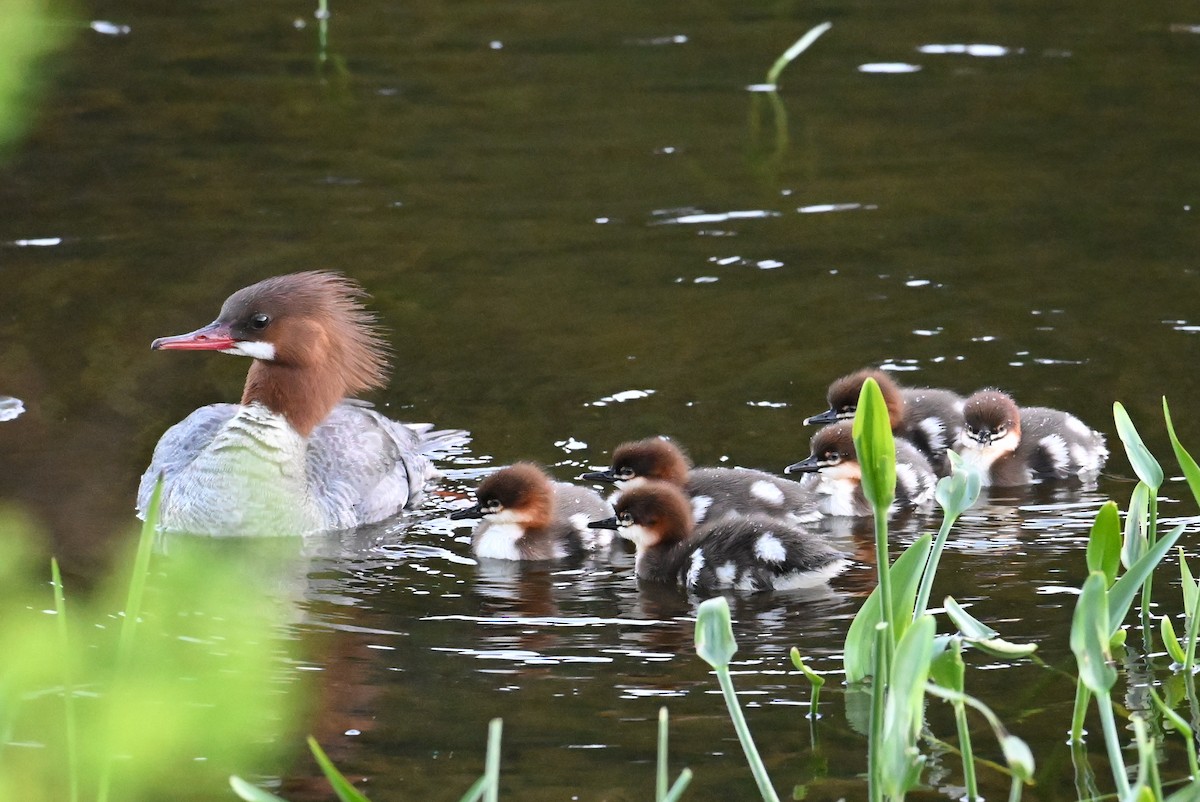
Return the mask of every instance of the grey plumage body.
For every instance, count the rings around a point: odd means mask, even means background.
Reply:
[[[607,547],[611,542],[611,534],[588,528],[587,522],[612,515],[612,507],[593,490],[555,481],[552,486],[552,501],[549,522],[543,526],[523,526],[516,522],[484,518],[472,533],[472,547],[477,556],[488,558],[533,561],[563,559]]]

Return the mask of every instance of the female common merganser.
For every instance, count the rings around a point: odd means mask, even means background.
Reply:
[[[666,438],[654,437],[619,445],[613,452],[611,467],[608,471],[585,473],[581,479],[614,483],[619,490],[609,500],[615,505],[620,494],[641,483],[652,480],[664,481],[678,486],[692,501],[692,516],[697,524],[712,521],[730,512],[757,513],[787,517],[795,522],[813,521],[818,518],[815,493],[799,484],[758,470],[735,468],[692,468],[690,461],[678,446]]]
[[[954,447],[966,463],[979,469],[984,486],[1008,487],[1033,483],[1048,479],[1078,478],[1085,481],[1095,479],[1108,457],[1104,436],[1090,428],[1073,415],[1058,410],[1036,407],[1019,408],[1010,396],[998,390],[982,390],[969,397],[964,404],[964,429]]]
[[[151,349],[216,351],[253,358],[240,404],[213,404],[197,410],[163,434],[139,487],[137,514],[144,518],[157,478],[164,479],[159,525],[165,530],[211,535],[303,534],[349,528],[386,519],[420,502],[425,485],[438,475],[428,457],[466,441],[467,433],[456,430],[433,431],[429,424],[404,424],[386,418],[350,395],[384,386],[387,367],[386,346],[372,316],[358,301],[366,294],[355,282],[332,272],[312,271],[270,278],[231,294],[214,322],[191,333],[154,340]]]
[[[939,476],[949,475],[950,465],[946,453],[955,443],[962,428],[962,397],[952,391],[933,388],[902,388],[884,371],[876,369],[864,369],[835,380],[829,387],[827,397],[830,408],[826,411],[805,419],[804,424],[826,424],[853,418],[863,384],[867,378],[873,378],[877,382],[888,410],[893,433],[906,439],[923,453]]]
[[[635,572],[639,580],[680,586],[702,594],[725,588],[748,591],[785,590],[819,586],[848,566],[846,556],[808,531],[771,516],[730,514],[694,531],[689,500],[676,485],[660,481],[648,481],[622,492],[615,506],[616,516],[589,524],[592,528],[613,529],[636,545]]]
[[[786,467],[785,473],[802,472],[816,474],[809,478],[821,500],[818,506],[823,514],[834,516],[866,516],[872,514],[872,509],[863,492],[861,484],[861,468],[853,440],[853,422],[844,421],[821,428],[812,438],[810,457]],[[937,477],[925,456],[907,440],[897,437],[895,441],[896,457],[895,505],[902,507],[918,507],[926,505],[934,499]]]
[[[597,538],[595,531],[587,526],[591,520],[612,514],[612,507],[594,491],[565,483],[552,481],[540,467],[530,463],[517,463],[485,477],[476,491],[477,503],[471,507],[451,512],[450,519],[483,518],[472,534],[472,548],[477,557],[508,560],[549,560],[575,556],[585,551],[608,546],[612,537]]]

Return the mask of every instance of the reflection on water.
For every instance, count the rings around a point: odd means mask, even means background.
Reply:
[[[833,378],[867,364],[903,372],[906,385],[1009,389],[1021,402],[1069,410],[1111,436],[1111,402],[1123,401],[1155,454],[1168,455],[1159,395],[1172,397],[1183,442],[1200,444],[1200,420],[1187,403],[1200,394],[1197,249],[1194,126],[1195,25],[1139,7],[1108,15],[1083,2],[1005,8],[839,4],[830,30],[772,94],[745,90],[811,21],[793,4],[535,4],[498,2],[361,4],[329,19],[327,51],[312,28],[267,5],[226,8],[136,1],[88,29],[57,73],[32,135],[0,170],[0,385],[27,409],[0,427],[0,498],[40,518],[69,571],[95,574],[131,522],[135,484],[163,430],[200,405],[238,397],[245,363],[152,360],[148,342],[216,306],[233,289],[292,269],[341,268],[369,288],[396,350],[396,379],[372,400],[394,417],[472,430],[474,450],[448,464],[448,480],[420,514],[361,531],[305,541],[252,580],[272,586],[308,656],[286,668],[319,686],[309,729],[374,800],[455,798],[479,775],[488,718],[505,717],[504,796],[529,799],[644,799],[652,786],[656,708],[671,706],[673,767],[692,766],[695,799],[740,798],[750,786],[713,678],[691,651],[695,599],[633,581],[628,554],[576,565],[488,566],[470,559],[469,536],[446,519],[484,472],[519,459],[538,460],[564,481],[602,464],[615,443],[663,433],[687,445],[697,463],[781,469],[803,451],[812,433],[799,424]],[[1038,643],[1046,665],[997,663],[970,652],[969,688],[1033,745],[1046,772],[1026,798],[1060,799],[1073,792],[1059,768],[1072,756],[1061,743],[1073,696],[1065,638],[1091,516],[1106,496],[1126,500],[1132,487],[1119,456],[1096,488],[1048,487],[993,493],[963,518],[945,556],[933,603],[950,594],[1013,641]],[[824,532],[857,562],[822,592],[732,598],[739,649],[736,681],[778,784],[807,784],[810,800],[862,796],[863,742],[853,729],[855,699],[838,686],[840,638],[875,579],[871,535],[860,522],[827,522]],[[803,723],[809,692],[786,656],[793,644],[830,680],[815,737]],[[957,798],[955,757],[931,753],[928,797]],[[278,766],[289,799],[324,799],[314,769]],[[1168,482],[1161,514],[1195,527],[1189,493]],[[914,515],[894,522],[893,554],[939,521]],[[953,717],[931,705],[930,726],[945,736]],[[985,772],[985,791],[1002,797],[1006,781]],[[1161,610],[1178,611],[1177,590],[1164,587]]]

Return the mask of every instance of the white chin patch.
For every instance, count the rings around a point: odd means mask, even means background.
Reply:
[[[236,341],[234,348],[229,349],[225,349],[221,352],[228,354],[245,356],[266,361],[274,361],[275,357],[275,348],[273,344],[263,341]]]

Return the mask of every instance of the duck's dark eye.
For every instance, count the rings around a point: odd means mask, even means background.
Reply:
[[[1007,431],[1007,427],[1003,425],[999,425],[994,431],[994,432],[997,437],[1001,437],[1005,435]]]
[[[830,465],[837,465],[842,459],[842,455],[837,452],[830,452],[825,455],[824,461]]]
[[[622,512],[617,515],[618,523],[623,526],[629,526],[634,524],[633,516],[629,512]]]
[[[497,513],[503,508],[499,500],[494,498],[487,501],[485,504],[481,505],[481,509],[486,513]]]
[[[627,466],[617,469],[616,475],[619,479],[624,480],[634,479],[635,473],[633,469]]]
[[[251,317],[249,324],[252,329],[260,331],[266,328],[271,321],[271,318],[267,315],[263,313],[257,313]]]

